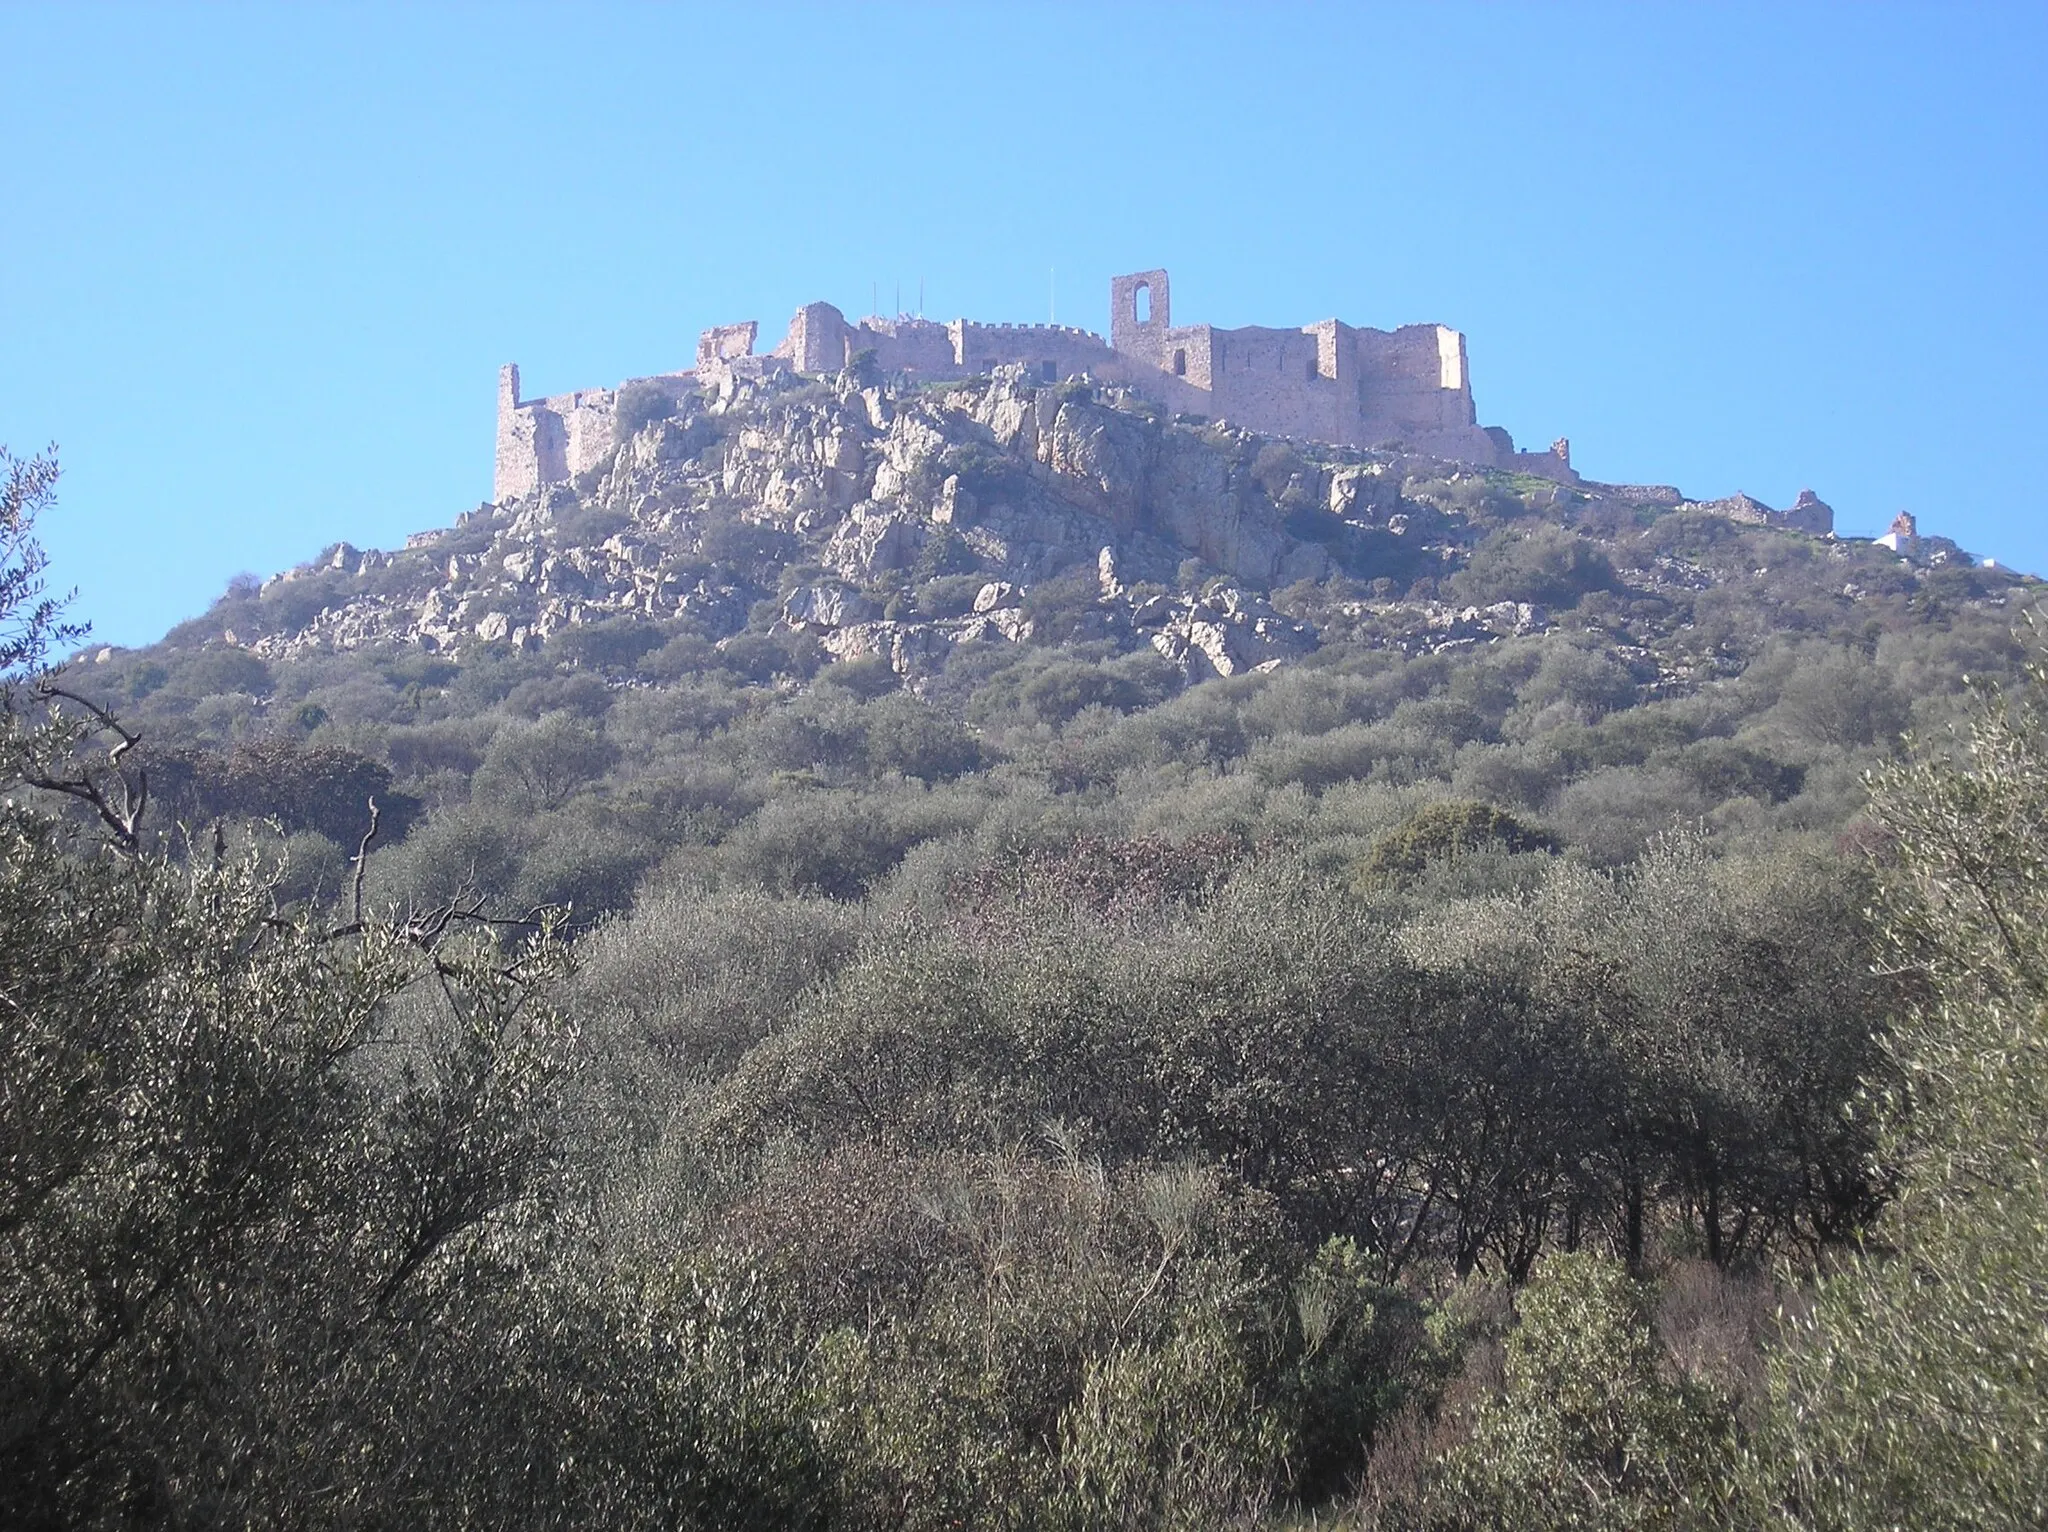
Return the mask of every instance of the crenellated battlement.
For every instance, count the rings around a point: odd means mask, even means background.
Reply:
[[[773,352],[757,354],[757,321],[713,327],[699,337],[693,370],[629,382],[661,386],[677,398],[786,372],[821,376],[859,365],[933,381],[978,375],[998,366],[1023,366],[1041,384],[1082,376],[1125,385],[1173,411],[1222,420],[1266,434],[1364,447],[1395,446],[1436,457],[1578,481],[1561,438],[1548,453],[1519,452],[1505,430],[1477,425],[1463,333],[1437,324],[1410,325],[1387,331],[1325,320],[1297,328],[1174,326],[1168,272],[1157,269],[1112,278],[1110,337],[1071,325],[868,316],[853,322],[829,302],[804,305]],[[597,466],[614,445],[615,390],[583,390],[533,401],[520,399],[518,367],[501,368],[494,496],[500,503]]]

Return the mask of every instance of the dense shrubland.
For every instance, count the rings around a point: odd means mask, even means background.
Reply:
[[[1414,657],[1333,615],[1320,649],[1289,669],[1186,686],[1173,666],[1135,639],[966,646],[911,692],[880,659],[825,664],[803,632],[746,632],[715,647],[686,622],[619,621],[567,629],[538,654],[481,649],[459,662],[409,649],[314,654],[276,663],[217,645],[124,653],[76,672],[75,683],[142,733],[161,785],[152,827],[274,819],[294,838],[298,863],[326,874],[353,852],[367,795],[388,807],[372,885],[389,898],[472,881],[514,903],[573,902],[584,919],[627,909],[640,882],[857,896],[880,887],[913,849],[974,861],[1095,836],[1228,834],[1344,875],[1432,801],[1485,803],[1599,866],[1624,865],[1659,830],[1704,822],[1728,846],[1826,839],[1855,821],[1864,769],[1886,757],[1903,731],[1937,732],[1954,713],[1965,677],[2010,674],[2017,660],[2010,605],[1980,600],[1923,612],[1925,592],[1830,603],[1806,623],[1786,621],[1798,584],[1742,570],[1787,534],[1757,533],[1730,552],[1729,584],[1704,590],[1673,642],[1710,648],[1724,679],[1672,689],[1641,648],[1593,617],[1540,634]],[[1340,602],[1342,579],[1284,594],[1307,617]]]
[[[12,781],[0,818],[0,1518],[17,1525],[343,1524],[921,1528],[2033,1526],[2044,1517],[2042,1132],[2048,714],[2008,610],[1943,598],[1932,577],[1843,607],[1768,538],[1651,524],[1605,546],[1543,527],[1505,531],[1453,579],[1597,611],[1619,561],[1662,539],[1729,562],[1682,631],[1720,656],[1723,678],[1673,692],[1600,622],[1413,659],[1336,623],[1300,666],[1187,687],[1151,653],[1045,622],[1038,644],[965,648],[915,693],[879,664],[824,665],[790,633],[717,648],[682,624],[604,624],[530,654],[370,652],[267,663],[238,649],[166,647],[41,673],[60,615],[39,602],[32,527],[48,478],[17,464],[9,491]],[[1297,589],[1294,610],[1332,609],[1342,590]]]

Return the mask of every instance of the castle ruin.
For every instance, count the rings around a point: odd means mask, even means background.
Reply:
[[[1080,377],[1127,386],[1171,412],[1235,424],[1263,434],[1367,448],[1388,447],[1480,466],[1512,468],[1569,483],[1579,482],[1563,440],[1541,454],[1518,451],[1505,429],[1477,425],[1463,333],[1441,325],[1417,324],[1386,331],[1325,320],[1298,328],[1174,326],[1168,273],[1163,268],[1112,279],[1110,338],[1069,326],[869,317],[851,323],[829,302],[799,308],[779,346],[757,356],[758,323],[719,326],[701,333],[693,369],[629,382],[664,389],[677,401],[779,374],[831,375],[859,362],[916,380],[964,378],[1019,365],[1042,384]],[[493,498],[502,503],[597,466],[614,445],[617,390],[585,390],[523,401],[516,364],[500,372]]]

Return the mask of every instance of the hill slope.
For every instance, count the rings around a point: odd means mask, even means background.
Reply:
[[[605,470],[503,506],[485,506],[389,555],[342,546],[261,586],[249,579],[148,651],[99,651],[78,673],[140,726],[164,762],[163,819],[262,813],[301,833],[300,862],[330,883],[370,786],[431,809],[413,843],[378,858],[394,892],[472,877],[497,892],[614,908],[664,858],[674,876],[856,893],[922,842],[1215,831],[1312,847],[1343,865],[1433,797],[1481,800],[1550,828],[1600,861],[1627,859],[1657,829],[1704,818],[1730,832],[1835,831],[1855,812],[1858,773],[1910,725],[1938,726],[1969,674],[2010,670],[2015,622],[2037,585],[1930,541],[1908,559],[1881,545],[1816,535],[1824,505],[1778,515],[1745,498],[1700,505],[1667,488],[1554,484],[1404,455],[1262,439],[1217,423],[1164,419],[1142,400],[1073,383],[1041,388],[1008,373],[921,390],[850,378],[739,389],[676,413],[666,399],[625,400],[626,433]],[[323,788],[239,793],[231,784],[294,771]],[[257,766],[216,772],[205,758],[239,751]]]
[[[639,422],[604,472],[377,555],[338,549],[287,579],[247,582],[151,649],[83,655],[66,678],[140,730],[160,858],[67,857],[37,806],[0,804],[15,1080],[29,1237],[0,1243],[10,1355],[55,1409],[15,1444],[6,1503],[266,1523],[302,1513],[532,1525],[947,1527],[1485,1526],[1747,1524],[1796,1503],[1809,1461],[1889,1504],[1896,1481],[1859,1451],[1808,1453],[1808,1421],[1916,1464],[1918,1440],[2021,1440],[2037,1416],[2024,1335],[1993,1414],[1942,1307],[1898,1330],[1906,1366],[1855,1393],[1834,1359],[1868,1354],[1871,1255],[1924,1223],[1886,1213],[1907,1161],[1869,1105],[1899,1098],[1893,1037],[1955,1046],[1927,998],[2032,922],[2042,701],[1987,715],[1965,770],[1880,771],[1910,728],[1941,739],[1976,677],[2014,674],[2039,587],[1919,542],[1909,553],[1818,535],[1819,506],[1689,505],[1673,491],[1557,486],[1160,420],[1127,400],[1000,379],[933,392],[816,382]],[[2024,1209],[1988,1242],[1963,1229],[1964,1271],[2017,1269],[2040,1243]],[[1820,1292],[1836,1330],[1799,1329],[1762,1272]],[[1901,1437],[1898,1376],[1939,1375],[1922,1434]],[[1988,1448],[1929,1480],[1933,1498],[1981,1499]],[[1764,1387],[1772,1371],[1816,1383],[1822,1414]],[[2019,1036],[1994,1007],[1953,1037]],[[1992,1488],[2009,1505],[2040,1499],[2023,1473]],[[360,873],[363,920],[330,915]],[[535,911],[573,905],[573,941]]]

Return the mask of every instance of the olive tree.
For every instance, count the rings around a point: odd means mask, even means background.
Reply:
[[[2048,1171],[2040,1147],[2048,1138],[2048,670],[2037,664],[2014,696],[1989,695],[1951,752],[1929,751],[1876,777],[1873,804],[1895,850],[1887,910],[1895,970],[1921,997],[1888,1039],[1897,1074],[1862,1105],[1886,1125],[1885,1151],[1904,1171],[1898,1199],[1855,1258],[1821,1283],[1811,1310],[1797,1321],[1778,1363],[1779,1420],[1766,1494],[1795,1526],[1849,1530],[1903,1525],[2017,1528],[2048,1524]]]

